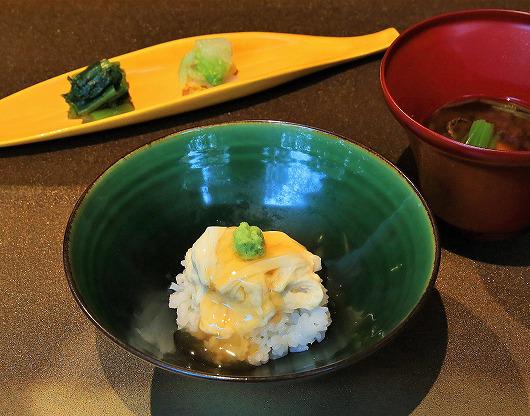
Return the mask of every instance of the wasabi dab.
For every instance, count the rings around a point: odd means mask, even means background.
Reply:
[[[237,71],[232,60],[232,45],[227,39],[219,38],[199,40],[196,42],[194,49],[187,53],[182,60],[180,65],[179,76],[180,83],[182,90],[182,94],[185,95],[222,84],[230,80],[230,78],[236,75]]]
[[[250,260],[258,258],[264,255],[265,251],[265,242],[262,230],[256,226],[251,226],[246,222],[241,222],[239,226],[235,230],[233,234],[234,249],[239,256],[240,257],[245,260]]]

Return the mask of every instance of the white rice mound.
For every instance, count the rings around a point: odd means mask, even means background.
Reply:
[[[270,322],[266,325],[255,329],[248,339],[259,347],[257,352],[248,357],[248,362],[253,365],[261,365],[272,359],[281,358],[289,352],[305,352],[314,341],[320,342],[324,339],[326,330],[332,321],[327,307],[328,297],[325,292],[321,305],[311,310],[303,309],[296,309],[291,312],[285,312],[279,321],[275,323]],[[185,267],[184,271],[176,276],[176,283],[171,284],[170,289],[175,291],[169,296],[169,307],[177,310],[177,328],[192,333],[199,331],[200,305],[203,290],[192,283],[194,272]],[[187,251],[186,258],[181,265],[191,264],[191,250]]]

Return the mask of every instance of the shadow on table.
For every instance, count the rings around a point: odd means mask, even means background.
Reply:
[[[442,221],[438,221],[439,229],[443,248],[460,255],[469,258],[494,265],[511,266],[530,266],[530,232],[525,232],[517,235],[505,240],[495,241],[479,241],[471,239],[457,229],[447,224]]]
[[[277,99],[281,96],[292,93],[323,81],[347,70],[381,59],[382,53],[378,53],[350,62],[345,63],[302,77],[281,85],[244,97],[190,112],[105,131],[67,138],[2,149],[0,147],[0,158],[4,158],[16,156],[37,154],[93,145],[111,140],[117,140],[132,136],[138,136],[169,129],[176,132],[191,125],[200,125],[202,120],[216,117],[234,112],[266,102]],[[147,142],[159,137],[157,136],[145,141]]]
[[[371,356],[352,366],[330,374],[306,380],[268,383],[233,383],[198,380],[177,375],[158,369],[154,371],[151,390],[151,412],[153,416],[160,416],[180,414],[207,415],[212,413],[229,415],[244,414],[261,415],[294,414],[316,414],[327,415],[350,414],[354,412],[358,415],[408,415],[414,410],[427,394],[439,374],[447,349],[447,322],[443,302],[435,289],[416,316],[407,325],[399,336],[388,345]]]
[[[484,319],[476,315],[472,309],[462,304],[459,300],[444,293],[443,300],[447,312],[450,331],[451,335],[447,353],[447,371],[437,384],[437,393],[435,401],[431,401],[422,409],[431,409],[438,415],[495,416],[502,415],[529,416],[529,398],[526,389],[528,375],[525,376],[525,357],[519,354],[514,354],[516,342],[503,339],[492,328],[488,318]],[[466,274],[462,271],[452,275],[454,279],[464,278]]]
[[[461,256],[476,260],[475,268],[482,280],[484,287],[492,298],[512,317],[528,328],[530,328],[530,315],[528,311],[528,299],[530,299],[530,232],[523,233],[506,240],[496,241],[481,241],[471,240],[453,227],[440,221],[439,227],[442,245],[445,249]]]
[[[408,146],[403,152],[397,160],[396,165],[415,185],[415,186],[419,188],[418,175],[417,166],[411,148]]]

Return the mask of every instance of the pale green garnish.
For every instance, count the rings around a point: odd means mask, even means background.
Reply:
[[[251,260],[263,256],[265,249],[265,242],[263,233],[259,227],[255,226],[251,226],[246,222],[241,222],[239,226],[235,230],[233,234],[233,242],[236,253],[244,260]]]
[[[228,77],[232,74],[234,68],[232,60],[232,47],[229,40],[222,38],[207,39],[197,40],[193,49],[185,55],[181,62],[179,73],[180,83],[183,88],[187,87],[191,92],[195,89],[206,88],[219,85],[226,81]]]

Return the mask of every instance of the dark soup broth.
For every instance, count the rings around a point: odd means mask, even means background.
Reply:
[[[451,139],[474,146],[498,150],[530,151],[530,110],[526,108],[508,101],[500,101],[485,99],[474,99],[448,104],[437,110],[422,123],[428,128]]]

